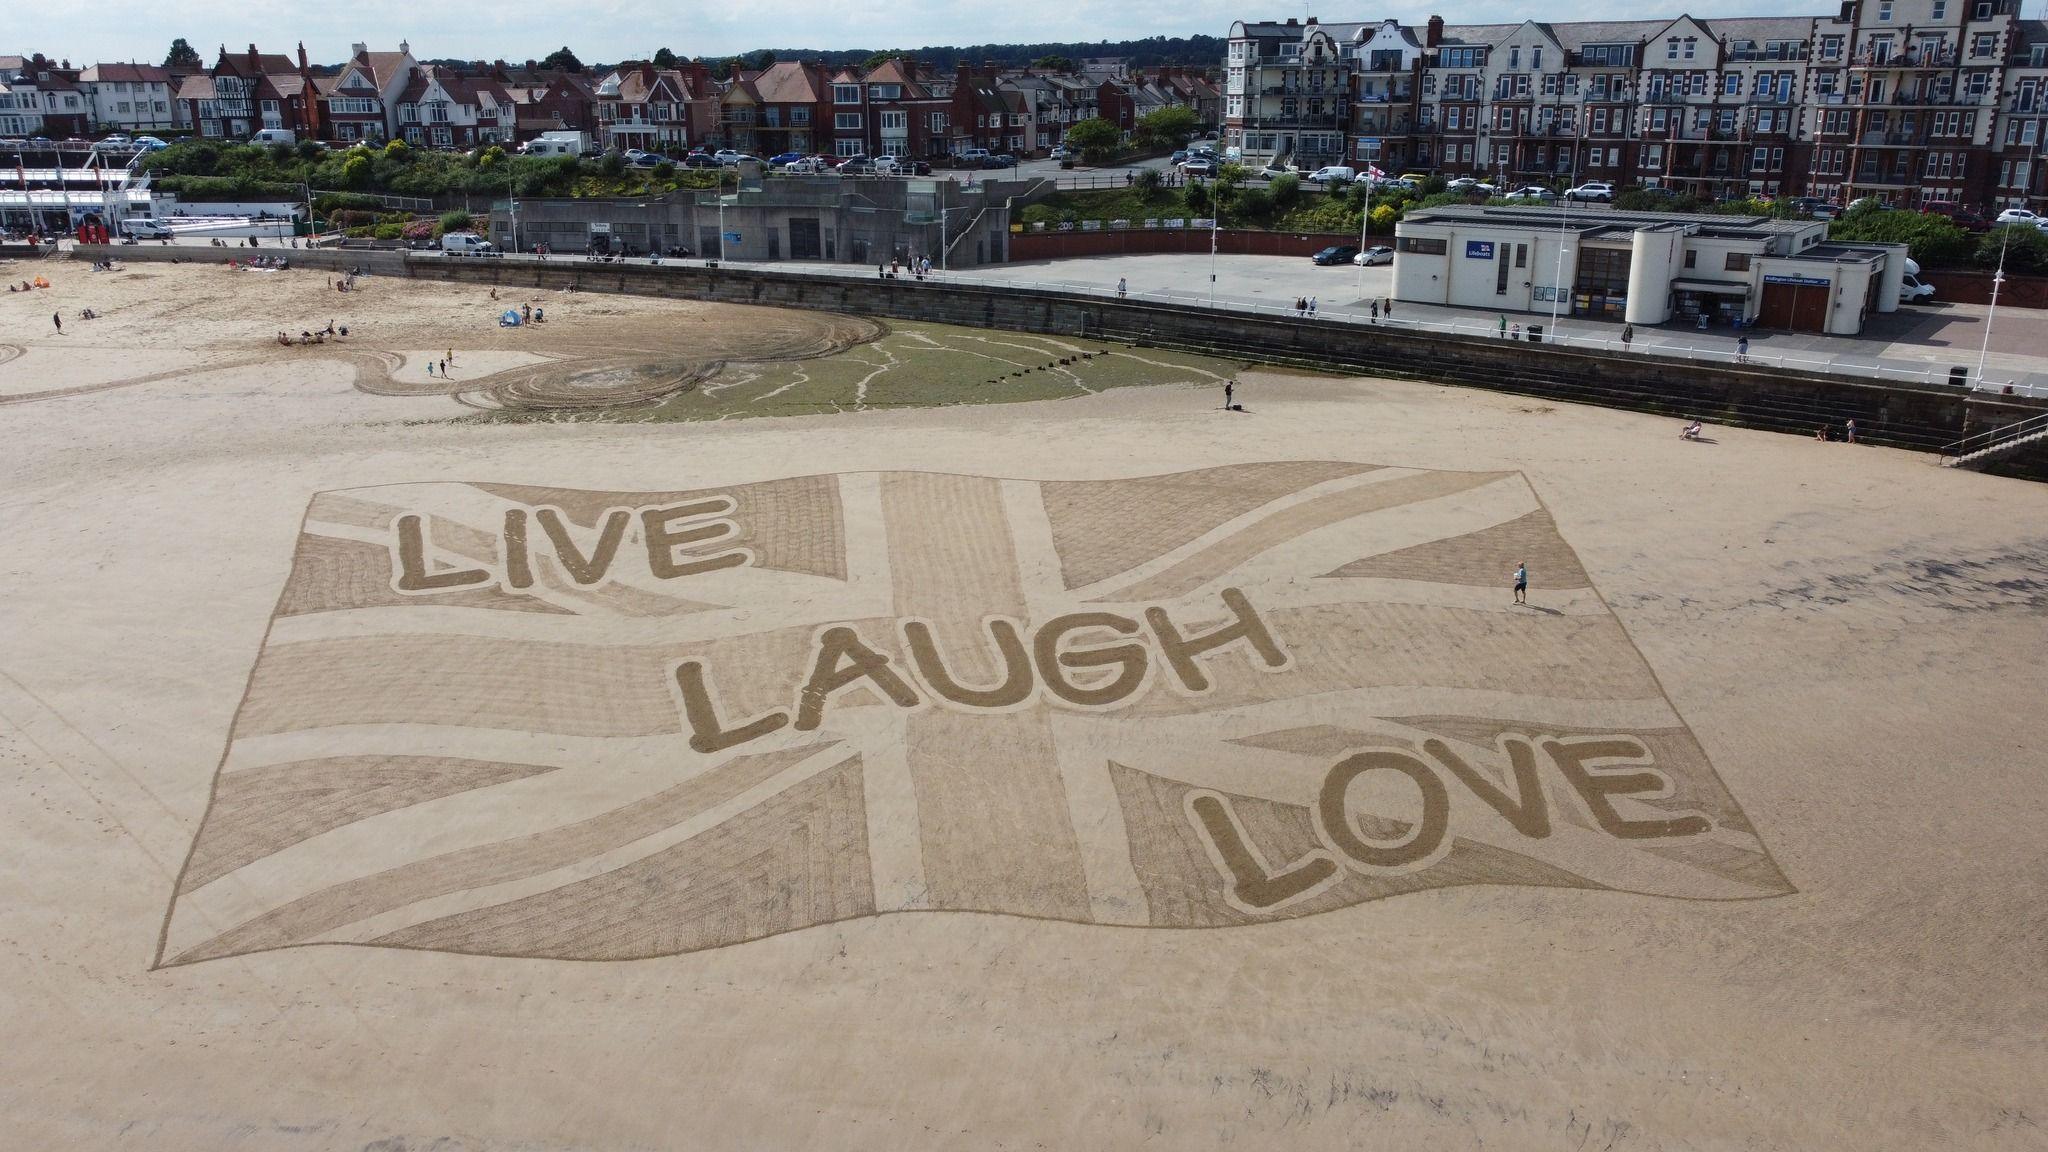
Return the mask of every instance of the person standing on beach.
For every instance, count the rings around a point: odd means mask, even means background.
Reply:
[[[62,330],[61,313],[53,312],[52,318],[57,334],[62,334]]]
[[[1513,583],[1514,603],[1519,604],[1526,604],[1527,576],[1526,563],[1519,562],[1513,576]]]
[[[1853,418],[1846,421],[1845,428],[1845,443],[1856,443],[1856,424]]]
[[[1226,411],[1232,410],[1234,405],[1234,381],[1226,380],[1224,389],[1225,393],[1225,407]]]

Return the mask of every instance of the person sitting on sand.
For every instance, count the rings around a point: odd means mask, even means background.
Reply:
[[[331,318],[325,330],[325,334],[332,335],[336,332],[335,321]]]
[[[345,339],[349,334],[349,330],[347,326],[341,326],[338,331],[338,336]]]
[[[1702,423],[1698,420],[1694,420],[1681,431],[1681,439],[1698,441],[1702,434]]]
[[[539,323],[544,322],[544,308],[535,311],[534,318],[534,323]]]
[[[287,347],[291,347],[291,341],[287,332],[280,330],[277,334],[277,342],[282,346]]]

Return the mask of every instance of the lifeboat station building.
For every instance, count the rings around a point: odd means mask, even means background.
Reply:
[[[1621,211],[1573,204],[1569,206],[1455,205],[1412,211],[1396,228],[1392,295],[1397,301],[1493,311],[1568,315],[1647,325],[1675,322],[1723,328],[1740,323],[1765,329],[1858,335],[1870,313],[1896,311],[1908,259],[1905,245],[1831,243],[1825,222],[1755,216]]]

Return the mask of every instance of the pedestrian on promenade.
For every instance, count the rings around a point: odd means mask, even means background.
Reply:
[[[1370,304],[1370,322],[1373,324],[1378,324],[1380,311],[1378,299],[1374,299]]]
[[[1501,314],[1498,319],[1498,334],[1500,338],[1506,338],[1507,334],[1508,322],[1504,314]]]
[[[1310,317],[1314,317],[1317,312],[1317,298],[1314,296],[1309,296],[1307,304],[1307,312]]]
[[[1382,299],[1382,312],[1386,319],[1391,321],[1393,313],[1392,310],[1392,298],[1390,296]]]
[[[1620,337],[1626,351],[1632,343],[1634,332],[1631,324],[1625,324],[1621,332]]]
[[[1749,348],[1749,338],[1745,335],[1738,338],[1737,353],[1737,359],[1738,363],[1747,363]]]
[[[1120,277],[1116,289],[1118,299],[1125,299],[1127,295],[1127,281],[1125,277]]]
[[[1526,604],[1526,595],[1528,576],[1525,562],[1518,562],[1518,566],[1513,575],[1513,583],[1514,603],[1519,604]]]

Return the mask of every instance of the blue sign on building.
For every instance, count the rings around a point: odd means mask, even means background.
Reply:
[[[1467,241],[1465,253],[1466,258],[1490,260],[1495,259],[1495,242],[1481,241]]]

